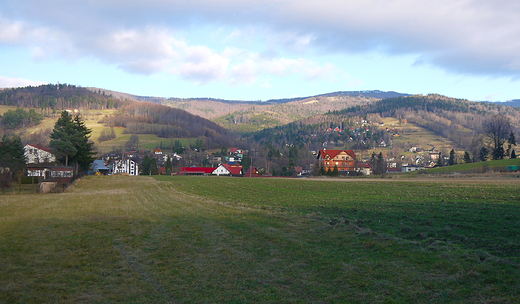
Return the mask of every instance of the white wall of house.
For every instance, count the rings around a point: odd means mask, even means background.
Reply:
[[[135,161],[128,159],[126,160],[119,160],[114,163],[113,168],[113,174],[124,174],[135,175],[139,175],[139,170],[138,165]]]
[[[27,164],[31,164],[48,163],[55,162],[56,160],[55,156],[51,153],[41,149],[33,146],[29,144],[26,144],[24,148],[24,154],[26,158],[26,162]]]
[[[221,165],[219,166],[211,173],[218,176],[223,175],[230,175],[230,171],[223,166]]]

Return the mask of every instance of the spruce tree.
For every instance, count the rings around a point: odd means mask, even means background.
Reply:
[[[464,155],[464,159],[465,163],[470,163],[472,162],[471,157],[468,151],[465,151]]]
[[[73,119],[66,111],[62,111],[61,116],[55,124],[54,128],[50,136],[51,140],[50,145],[58,160],[65,164],[67,166],[72,163],[76,164],[83,170],[87,170],[95,158],[94,145],[89,139],[92,130],[87,128],[84,122],[76,115]]]
[[[455,165],[456,161],[455,163],[455,152],[453,148],[450,152],[449,163],[448,161],[449,166]]]
[[[167,160],[165,164],[165,168],[166,174],[171,174],[172,172],[172,164],[169,154]]]

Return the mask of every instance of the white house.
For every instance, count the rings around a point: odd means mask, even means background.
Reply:
[[[113,174],[120,174],[139,175],[139,170],[138,165],[135,161],[128,159],[124,160],[119,160],[114,162],[112,170]]]
[[[31,144],[26,144],[24,148],[24,153],[26,160],[26,164],[32,164],[49,163],[56,162],[56,158],[54,154],[52,154],[50,149],[39,145]]]
[[[227,164],[220,164],[216,169],[212,171],[212,174],[219,176],[222,175],[241,175],[242,166],[234,166]]]
[[[401,169],[401,172],[409,172],[421,170],[424,170],[425,168],[424,166],[414,165],[403,165]]]

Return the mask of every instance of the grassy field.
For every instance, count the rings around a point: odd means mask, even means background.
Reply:
[[[110,177],[85,177],[64,193],[44,195],[0,195],[0,303],[151,303],[286,303],[290,302],[345,303],[519,303],[520,292],[520,179],[481,180],[425,179],[404,180],[368,179],[358,180],[258,179],[202,177]]]

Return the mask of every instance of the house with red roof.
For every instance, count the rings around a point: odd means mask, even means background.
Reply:
[[[320,166],[324,168],[326,172],[330,168],[331,171],[333,171],[336,165],[340,173],[341,172],[356,171],[356,164],[357,160],[355,154],[352,150],[335,150],[323,149],[319,151],[316,159],[318,160]]]
[[[249,168],[245,174],[244,173],[244,177],[259,177],[260,175],[258,169],[255,167],[249,167]]]
[[[242,175],[242,166],[239,166],[227,164],[221,164],[211,173],[218,176],[222,175],[233,176],[238,176]]]

